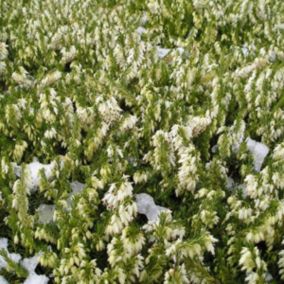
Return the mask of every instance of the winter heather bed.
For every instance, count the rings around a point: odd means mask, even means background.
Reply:
[[[0,0],[0,284],[52,284],[106,284],[151,283],[180,284],[240,284],[284,283],[284,0],[79,0]]]

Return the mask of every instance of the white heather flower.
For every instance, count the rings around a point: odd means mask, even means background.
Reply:
[[[21,73],[13,72],[12,74],[12,78],[17,84],[29,87],[32,85],[32,81],[27,78],[27,74],[23,73]]]
[[[109,235],[117,234],[121,232],[123,228],[124,227],[122,222],[120,218],[117,214],[113,214],[109,223],[106,228],[106,234]]]
[[[102,117],[105,122],[110,123],[117,120],[120,116],[121,111],[122,111],[114,97],[112,97],[106,101],[99,104],[98,109]]]
[[[241,208],[239,211],[238,218],[241,220],[246,220],[250,217],[252,216],[252,209],[250,208]]]
[[[211,122],[211,121],[209,118],[205,117],[193,117],[189,119],[189,121],[188,126],[184,127],[183,129],[184,129],[188,139],[194,138],[204,131]]]
[[[249,176],[246,176],[245,180],[246,186],[246,192],[251,198],[255,198],[257,195],[258,183],[255,176],[251,175],[247,175]]]
[[[132,193],[133,189],[131,183],[127,182],[123,182],[118,188],[116,184],[111,184],[111,185],[108,191],[105,195],[103,199],[103,202],[110,208],[114,208],[118,206],[120,202],[121,202],[127,197],[133,196],[132,195]]]
[[[123,131],[134,128],[134,127],[136,124],[138,120],[136,116],[135,115],[131,115],[127,117],[123,122],[122,127],[121,125],[121,130]]]
[[[3,157],[1,160],[1,167],[2,173],[7,174],[9,170],[9,166]],[[13,163],[12,164],[13,166]]]
[[[188,273],[186,269],[184,264],[177,266],[168,270],[165,274],[164,283],[166,284],[170,284],[174,283],[179,284],[185,283],[183,284],[190,283],[190,281],[188,278]]]
[[[274,160],[280,160],[280,161],[282,160],[283,162],[284,158],[284,143],[280,143],[282,144],[279,144],[275,147],[273,152],[273,156],[272,156]]]
[[[6,59],[8,55],[8,51],[7,47],[8,47],[6,43],[2,42],[0,42],[0,61]]]
[[[13,152],[13,155],[16,161],[19,161],[22,157],[24,152],[28,146],[28,145],[25,141],[21,141],[21,142],[16,144]]]
[[[4,73],[6,70],[6,63],[2,61],[0,61],[0,75]]]
[[[74,47],[76,46],[71,46],[69,50],[66,50],[66,48],[63,48],[61,52],[62,53],[62,57],[61,62],[64,64],[71,62],[75,57],[77,52],[76,48]]]
[[[147,173],[143,172],[135,172],[133,176],[133,179],[136,185],[137,184],[142,183],[147,181],[148,179]]]
[[[137,207],[135,203],[133,201],[132,203],[125,206],[124,205],[120,205],[118,208],[118,213],[122,223],[125,225],[127,225],[132,221],[134,216],[136,215],[137,211]]]
[[[245,271],[251,272],[255,267],[254,261],[253,261],[251,252],[250,251],[248,248],[244,247],[241,252],[241,256],[239,260],[239,265],[242,266],[242,270],[247,270]]]
[[[49,139],[55,138],[57,133],[56,132],[55,128],[52,127],[51,129],[45,131],[44,136],[45,137]]]
[[[59,71],[57,70],[53,72],[48,74],[42,79],[40,83],[40,87],[43,88],[47,86],[49,86],[56,82],[57,81],[62,77],[62,73]]]

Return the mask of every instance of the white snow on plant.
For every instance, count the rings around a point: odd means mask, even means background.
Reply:
[[[184,50],[184,48],[182,47],[178,47],[177,49],[180,54],[183,54]]]
[[[86,185],[77,181],[73,181],[75,182],[71,182],[70,184],[72,191],[69,195],[67,199],[67,203],[69,207],[71,207],[72,199],[73,196],[78,194],[81,193],[85,186]]]
[[[162,59],[163,58],[169,54],[173,49],[159,47],[158,45],[157,49],[157,53],[158,57]],[[176,48],[177,51],[178,49],[178,51],[181,55],[184,51],[184,48],[180,47]]]
[[[0,275],[0,284],[9,284],[9,283],[4,277]]]
[[[54,161],[49,164],[43,164],[35,160],[26,166],[27,176],[26,184],[31,193],[32,192],[36,191],[40,183],[40,171],[43,170],[47,179],[50,179],[52,175],[53,170],[56,166],[56,162]],[[16,175],[16,176],[20,177],[22,173],[21,167],[15,164],[14,165],[14,171]]]
[[[29,272],[29,275],[23,284],[46,284],[48,283],[49,279],[47,276],[43,275],[38,275],[35,271],[36,268],[39,262],[39,259],[41,255],[40,253],[39,253],[34,256],[29,258],[26,258],[21,261],[21,265]]]
[[[32,257],[21,260],[23,258],[18,254],[14,253],[10,253],[7,248],[8,248],[8,240],[5,238],[0,238],[0,249],[4,249],[6,251],[7,255],[13,262],[18,263],[27,270],[28,274],[28,275],[27,279],[22,283],[25,284],[47,284],[49,280],[49,278],[48,277],[44,275],[40,275],[36,274],[35,270],[39,262],[39,258],[41,254],[39,253]],[[0,256],[0,269],[4,269],[8,266],[6,262],[2,256]],[[4,277],[0,276],[0,284],[4,284],[8,283]]]
[[[39,223],[44,224],[50,223],[53,219],[55,209],[55,205],[42,204],[38,207],[37,211],[39,218]]]
[[[146,29],[143,27],[139,26],[136,30],[136,32],[140,35],[141,35],[146,32]]]
[[[234,186],[235,185],[234,181],[231,177],[227,177],[226,185],[227,189],[232,189]]]
[[[153,197],[152,198],[149,194],[143,193],[141,193],[136,195],[136,200],[138,213],[146,215],[148,221],[153,222],[157,221],[158,218],[161,212],[170,212],[170,210],[164,207],[159,206],[155,204]]]
[[[213,146],[212,147],[211,149],[212,153],[215,153],[213,154],[217,153],[218,149],[218,145],[217,144]]]
[[[42,204],[38,207],[37,211],[39,218],[39,223],[43,224],[47,224],[53,221],[54,213],[55,209],[55,205],[43,204]],[[75,182],[71,182],[70,184],[72,191],[73,192],[69,193],[67,200],[68,209],[70,209],[72,202],[72,198],[73,196],[78,194],[81,193],[85,186],[86,185],[77,181],[73,181]]]
[[[242,52],[244,56],[248,56],[249,54],[249,50],[247,46],[243,45],[241,49],[242,49]]]
[[[166,48],[157,47],[157,54],[159,58],[164,58],[171,50],[167,48]]]
[[[13,253],[9,253],[8,249],[8,242],[7,238],[0,238],[0,250],[4,249],[6,251],[7,255],[12,261],[17,262],[21,259],[21,256],[19,254]],[[0,269],[8,267],[7,266],[7,264],[4,258],[0,254]]]
[[[9,284],[7,280],[2,276],[0,274],[0,284]]]
[[[256,141],[250,138],[247,138],[246,142],[248,150],[250,151],[253,156],[254,160],[254,169],[259,172],[262,166],[263,162],[269,151],[269,148],[264,144]]]
[[[8,241],[7,238],[0,238],[0,249],[7,249],[8,245]]]
[[[38,275],[35,273],[31,274],[30,274],[26,280],[25,280],[23,284],[47,284],[49,280],[49,278],[47,276],[43,275]]]
[[[77,181],[73,181],[75,182],[71,182],[70,184],[72,191],[73,196],[75,194],[76,194],[80,193],[84,188],[85,186],[86,185]]]

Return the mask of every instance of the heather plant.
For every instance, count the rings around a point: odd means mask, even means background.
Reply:
[[[284,4],[282,0],[123,0],[98,1],[94,0],[0,0],[0,259],[0,283],[147,283],[256,283],[282,283],[284,278]]]

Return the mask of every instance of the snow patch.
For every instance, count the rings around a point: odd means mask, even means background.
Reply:
[[[167,56],[171,51],[175,50],[175,49],[163,48],[158,46],[157,49],[157,53],[158,57],[162,59],[163,58]],[[177,52],[178,51],[180,55],[183,54],[184,50],[184,48],[180,47],[176,48]]]
[[[269,148],[264,144],[256,141],[250,138],[247,138],[246,142],[248,150],[250,151],[253,156],[254,160],[254,166],[255,170],[259,172],[261,168],[265,158],[267,155],[269,151]]]
[[[43,275],[39,275],[34,271],[36,268],[39,262],[39,259],[41,255],[41,253],[39,253],[34,256],[29,258],[25,258],[21,263],[24,268],[29,272],[29,276],[28,277],[24,282],[23,284],[47,284],[49,280],[49,279],[47,276]]]
[[[145,193],[141,193],[136,195],[136,200],[138,213],[146,215],[147,219],[151,222],[155,222],[158,218],[161,212],[171,212],[170,210],[164,207],[159,206],[155,204],[153,197],[152,197],[148,194]]]
[[[49,164],[43,164],[37,161],[34,161],[26,166],[27,174],[27,184],[26,184],[28,188],[31,192],[35,192],[37,189],[40,183],[40,171],[43,169],[47,179],[50,179],[52,175],[52,172],[56,165],[56,162],[52,162]],[[15,164],[13,164],[14,168],[14,173],[15,171],[16,176],[20,177],[22,173],[22,171],[21,167]]]
[[[13,261],[17,263],[20,261],[21,257],[19,254],[13,253],[9,253],[8,249],[8,239],[6,238],[0,238],[0,249],[4,249],[6,252],[8,257]],[[3,256],[0,255],[0,269],[6,268],[7,266],[7,264]]]
[[[8,245],[8,239],[6,238],[0,238],[0,249],[7,249]]]
[[[77,181],[73,181],[75,182],[71,182],[70,184],[72,191],[69,195],[67,199],[67,203],[70,208],[72,203],[72,198],[73,196],[78,194],[81,193],[85,186],[86,185]]]
[[[7,280],[2,276],[0,274],[0,284],[9,284]]]
[[[37,211],[39,218],[39,223],[43,224],[47,224],[53,221],[54,213],[55,209],[55,205],[42,204],[38,207]],[[85,186],[86,185],[77,181],[73,181],[75,182],[71,182],[70,184],[72,191],[68,196],[67,200],[68,208],[70,208],[72,203],[72,198],[73,196],[78,194],[81,193]]]
[[[146,29],[145,28],[140,26],[140,27],[137,28],[136,31],[139,35],[141,35],[146,32]]]
[[[34,256],[29,258],[25,258],[21,261],[22,257],[18,254],[14,253],[10,253],[7,249],[8,245],[8,240],[5,238],[0,238],[0,249],[4,249],[6,251],[9,258],[16,263],[18,263],[23,267],[26,269],[29,274],[27,278],[23,283],[24,284],[47,284],[49,280],[49,278],[48,277],[44,275],[40,275],[36,274],[35,270],[39,262],[39,258],[41,255],[41,253],[39,253]],[[0,269],[4,269],[8,266],[6,262],[2,256],[0,256]],[[4,277],[0,276],[0,284],[4,284],[8,283]]]
[[[25,280],[23,284],[47,284],[49,280],[49,278],[47,276],[43,275],[38,275],[34,273],[32,274],[30,274],[26,280]]]
[[[226,185],[227,189],[232,189],[234,186],[235,185],[234,181],[231,177],[227,177]]]
[[[42,204],[38,207],[37,211],[39,218],[39,223],[44,224],[46,224],[52,222],[53,220],[54,213],[55,209],[55,205],[52,205]]]
[[[157,54],[159,58],[164,58],[171,50],[167,48],[166,48],[157,47]]]

